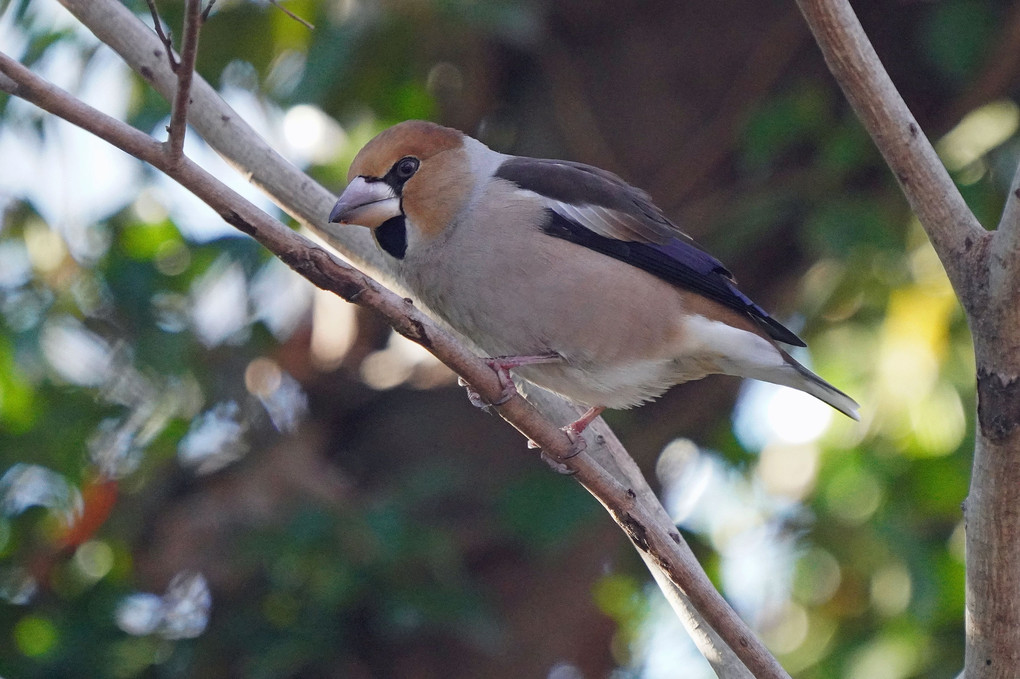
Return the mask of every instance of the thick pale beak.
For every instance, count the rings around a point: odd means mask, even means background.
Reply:
[[[361,177],[357,177],[346,188],[333,208],[329,216],[329,222],[336,223],[355,224],[371,228],[375,228],[387,220],[400,215],[400,199],[390,186],[382,181],[367,181]]]

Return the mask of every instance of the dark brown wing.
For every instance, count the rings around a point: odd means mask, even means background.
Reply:
[[[495,175],[541,197],[546,201],[549,215],[542,229],[546,234],[579,244],[647,271],[675,285],[694,291],[729,307],[745,313],[754,320],[775,340],[797,346],[805,346],[803,341],[740,291],[730,273],[721,262],[699,247],[694,240],[666,218],[645,193],[629,185],[616,175],[587,165],[562,161],[514,157],[505,161]]]

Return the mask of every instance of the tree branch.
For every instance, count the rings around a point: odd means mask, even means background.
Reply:
[[[185,156],[172,164],[157,141],[133,128],[94,109],[38,77],[16,61],[0,53],[0,72],[16,83],[15,94],[60,117],[79,126],[161,170],[215,209],[228,222],[251,236],[316,285],[336,293],[351,302],[376,309],[400,333],[426,347],[490,401],[498,400],[501,388],[493,371],[410,303],[255,208]],[[524,399],[518,396],[496,409],[503,418],[576,474],[576,478],[603,504],[646,559],[657,566],[690,601],[702,619],[720,634],[742,663],[758,677],[778,678],[789,676],[716,591],[661,506],[611,475],[587,453],[571,457],[572,448],[567,436]],[[737,665],[723,676],[744,676]],[[606,445],[604,437],[594,445]]]
[[[10,95],[14,95],[17,88],[17,83],[16,83],[5,75],[0,75],[0,91]]]
[[[997,232],[988,233],[978,224],[890,81],[846,0],[798,0],[829,66],[894,173],[928,235],[966,311],[973,337],[977,372],[977,431],[970,490],[964,507],[967,564],[965,673],[968,679],[1010,679],[1020,672],[1020,574],[1013,566],[1020,561],[1020,357],[1020,306],[1016,303],[1020,281],[1020,169],[1015,176]]]
[[[988,235],[968,207],[940,160],[890,79],[847,0],[797,0],[831,71],[894,174],[915,213],[929,237],[960,299],[967,305],[968,264],[973,246]]]
[[[180,62],[176,72],[178,81],[173,103],[171,119],[168,129],[167,151],[171,162],[177,162],[183,155],[183,148],[187,124],[187,115],[190,102],[191,90],[198,48],[198,38],[202,21],[201,0],[187,0],[186,4]]]
[[[208,143],[252,182],[270,196],[278,206],[358,265],[369,269],[392,282],[387,262],[365,229],[322,230],[323,216],[329,214],[336,196],[319,185],[281,156],[223,101],[204,79],[197,75],[192,86],[192,104],[189,114],[190,124]],[[176,78],[161,54],[160,43],[156,36],[117,0],[60,0],[65,7],[169,101],[175,92]],[[729,644],[743,645],[747,639],[757,640],[738,618],[721,630],[719,620],[709,624],[682,589],[671,583],[663,592],[703,654],[722,679],[744,679],[749,672]],[[675,534],[675,526],[630,456],[603,420],[599,419],[585,432],[589,453],[634,491],[638,501],[656,517],[659,526]],[[535,389],[531,396],[548,418],[560,422],[571,421],[577,414],[563,399]],[[770,655],[764,662],[747,664],[757,676],[773,676],[782,670]],[[682,538],[680,544],[699,573],[699,582],[710,583]],[[661,586],[667,580],[656,565],[657,580]],[[754,669],[763,664],[771,668],[772,675]],[[652,557],[638,549],[651,569]],[[764,649],[755,650],[760,656]]]
[[[1003,214],[996,231],[992,236],[989,252],[989,294],[994,299],[1009,299],[1015,301],[1016,291],[1020,289],[1020,165],[1018,165],[1007,196]]]
[[[388,264],[369,233],[362,229],[337,230],[331,234],[322,230],[321,226],[336,200],[336,196],[312,180],[269,145],[233,110],[203,78],[196,76],[192,82],[189,124],[211,146],[252,183],[266,193],[281,209],[341,252],[357,266],[369,269],[391,280]],[[177,89],[177,76],[167,64],[160,39],[119,0],[60,0],[62,5],[103,42],[120,55],[122,59],[168,101],[172,101]]]

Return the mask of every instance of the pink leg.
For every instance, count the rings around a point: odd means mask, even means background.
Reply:
[[[563,361],[562,357],[554,353],[548,354],[524,356],[502,356],[483,359],[495,372],[502,388],[502,394],[499,400],[491,404],[485,402],[478,393],[461,378],[457,380],[459,384],[467,388],[468,397],[472,404],[484,410],[490,407],[503,405],[518,393],[510,375],[510,370],[523,366]]]
[[[595,406],[588,409],[580,418],[563,428],[568,437],[575,439],[597,418],[607,409],[603,406]]]

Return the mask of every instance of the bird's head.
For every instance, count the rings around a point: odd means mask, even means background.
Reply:
[[[430,241],[445,229],[464,205],[474,183],[466,143],[471,139],[458,131],[423,121],[407,121],[383,131],[362,148],[353,161],[348,176],[348,185],[329,215],[329,222],[364,226],[370,228],[381,248],[398,259],[403,258],[410,240]]]

